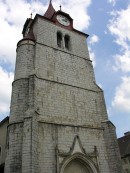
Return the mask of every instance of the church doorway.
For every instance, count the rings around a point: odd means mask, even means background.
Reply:
[[[75,159],[71,161],[65,168],[64,173],[93,173],[91,169],[85,164],[78,160]]]
[[[73,157],[73,156],[69,159],[66,160],[68,161],[65,161],[61,169],[60,173],[98,173],[97,169],[96,168],[93,163],[83,157]]]

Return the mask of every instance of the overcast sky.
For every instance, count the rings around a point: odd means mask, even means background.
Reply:
[[[118,137],[123,136],[124,132],[130,131],[130,0],[53,0],[53,5],[56,10],[59,10],[60,3],[62,6],[62,10],[70,14],[74,21],[74,27],[88,34],[89,34],[88,43],[91,58],[93,62],[97,84],[103,88],[108,112],[109,119],[115,124],[117,132]],[[13,80],[16,52],[16,45],[18,41],[22,38],[22,28],[26,19],[30,17],[31,11],[34,17],[36,13],[43,15],[47,8],[49,2],[46,0],[0,0],[0,120],[9,115],[10,100],[11,94],[11,84]]]

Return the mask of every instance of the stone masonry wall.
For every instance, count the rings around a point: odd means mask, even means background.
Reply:
[[[23,135],[23,125],[22,123],[18,123],[16,124],[10,124],[10,126],[8,128],[8,143],[7,145],[8,149],[6,161],[5,168],[5,173],[22,173],[22,151]]]
[[[21,79],[21,78],[25,78],[29,77],[29,76],[32,72],[34,68],[34,49],[35,51],[34,47],[35,43],[32,41],[27,40],[22,40],[24,41],[20,41],[18,44],[17,51],[16,63],[15,74],[14,80]]]
[[[28,79],[20,79],[22,80],[18,80],[13,83],[12,92],[11,102],[10,117],[10,123],[19,121],[23,120],[24,116],[25,116],[25,112],[28,108],[29,94],[29,83]]]
[[[47,121],[52,122],[63,123],[78,124],[94,126],[100,126],[101,121],[103,116],[106,117],[106,114],[102,115],[102,108],[96,106],[100,106],[100,103],[97,103],[97,97],[99,97],[102,99],[102,92],[98,93],[96,92],[78,88],[53,82],[51,82],[36,78],[35,102],[36,104],[35,106],[39,113],[40,118]]]
[[[23,135],[22,148],[22,173],[30,173],[32,170],[32,118],[29,117],[24,119],[23,131]]]
[[[95,80],[93,72],[93,69],[91,61],[79,57],[72,54],[71,54],[61,51],[60,52],[56,49],[50,48],[50,47],[39,44],[36,44],[36,54],[35,67],[37,76],[41,78],[55,81],[84,88],[89,88],[87,89],[95,90],[99,91],[100,89],[96,86],[94,82]]]

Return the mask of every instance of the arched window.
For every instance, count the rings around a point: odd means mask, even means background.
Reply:
[[[62,45],[62,33],[61,32],[57,32],[57,43],[58,47],[60,47],[61,49]]]
[[[70,50],[70,36],[66,35],[65,36],[64,38],[65,42],[65,48],[69,50]]]

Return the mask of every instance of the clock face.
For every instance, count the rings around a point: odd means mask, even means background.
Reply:
[[[58,22],[65,26],[69,26],[70,24],[70,22],[65,16],[61,15],[57,15],[57,18]]]

